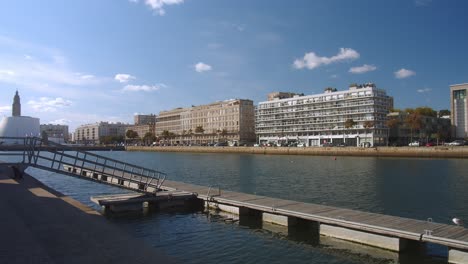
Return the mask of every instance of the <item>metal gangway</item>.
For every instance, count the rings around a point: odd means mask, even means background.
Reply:
[[[167,176],[165,173],[155,170],[146,168],[100,155],[87,151],[82,150],[77,146],[64,145],[41,139],[37,137],[0,137],[0,156],[4,156],[8,159],[2,161],[3,165],[17,166],[22,170],[31,167],[57,173],[62,174],[111,185],[143,193],[150,193],[155,194],[159,191]]]

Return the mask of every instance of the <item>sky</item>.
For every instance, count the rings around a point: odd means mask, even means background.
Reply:
[[[21,97],[22,115],[40,117],[41,123],[68,124],[71,130],[82,124],[102,121],[132,123],[134,114],[157,114],[161,111],[235,98],[250,99],[256,104],[266,100],[268,93],[276,91],[303,93],[307,95],[321,93],[326,86],[344,90],[352,83],[374,83],[393,97],[396,108],[428,106],[437,110],[450,108],[449,85],[468,82],[468,0],[328,0],[324,1],[294,0],[98,0],[65,1],[61,0],[35,1],[2,1],[0,12],[0,116],[10,116],[13,97],[17,89]]]

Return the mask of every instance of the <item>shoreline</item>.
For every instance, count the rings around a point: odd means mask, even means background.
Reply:
[[[351,156],[374,157],[408,157],[431,158],[459,158],[464,159],[468,158],[468,146],[447,146],[425,147],[379,147],[371,148],[349,147],[262,147],[222,147],[184,146],[169,146],[165,147],[157,146],[153,147],[149,146],[128,146],[125,151],[169,152],[204,153],[229,153],[252,154],[275,155],[300,155],[323,156]]]

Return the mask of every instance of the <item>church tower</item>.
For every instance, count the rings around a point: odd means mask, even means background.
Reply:
[[[17,90],[13,100],[12,111],[12,116],[21,116],[21,107],[20,98],[18,94],[18,92]]]

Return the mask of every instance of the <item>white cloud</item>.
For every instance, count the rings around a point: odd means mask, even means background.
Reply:
[[[207,71],[208,71],[212,70],[212,66],[209,65],[202,62],[200,62],[194,65],[195,71],[196,71],[200,73]]]
[[[418,89],[417,92],[420,93],[427,93],[432,91],[432,89],[430,88],[425,88],[421,89]]]
[[[7,76],[11,76],[15,75],[15,72],[10,70],[0,70],[0,77],[1,79],[1,75]]]
[[[322,65],[326,65],[337,62],[348,60],[353,60],[359,58],[360,54],[356,51],[350,48],[340,48],[339,53],[334,56],[330,57],[322,57],[318,56],[313,52],[306,53],[302,59],[295,59],[293,66],[298,69],[308,68],[312,70]]]
[[[337,74],[334,74],[329,77],[335,79],[339,77]]]
[[[11,111],[11,106],[0,106],[0,114],[2,114],[7,113]]]
[[[54,112],[58,109],[64,108],[72,105],[72,101],[64,99],[60,97],[56,98],[41,97],[39,100],[31,100],[27,102],[27,106],[28,105],[36,111],[41,112]]]
[[[95,76],[93,75],[81,75],[81,77],[80,75],[81,79],[88,80],[95,78]]]
[[[130,81],[131,80],[133,80],[137,78],[133,76],[128,74],[116,74],[114,78],[116,80],[120,82],[121,83],[126,83]]]
[[[68,119],[64,118],[61,118],[61,119],[54,120],[47,123],[61,125],[67,125],[72,123],[72,121]]]
[[[123,92],[139,92],[141,91],[146,92],[157,91],[168,86],[164,85],[165,84],[157,84],[155,85],[127,85],[122,89],[120,90]]]
[[[157,13],[162,16],[165,14],[164,6],[169,5],[181,4],[185,1],[183,0],[144,0],[144,3]]]
[[[349,72],[355,74],[360,74],[376,70],[377,68],[377,67],[373,65],[369,65],[365,64],[363,66],[353,67],[349,69]]]
[[[416,71],[415,73],[414,71],[402,68],[403,69],[397,70],[399,71],[394,72],[396,78],[398,79],[402,79],[410,77],[414,75],[416,75]]]
[[[129,0],[129,2],[134,3],[138,3],[140,1],[138,0]]]

